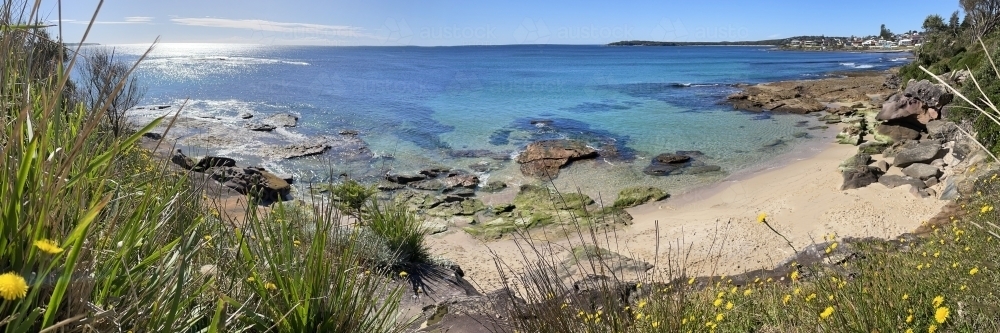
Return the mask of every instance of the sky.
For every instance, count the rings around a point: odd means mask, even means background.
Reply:
[[[926,15],[938,14],[947,19],[958,7],[958,0],[877,0],[806,1],[800,0],[761,1],[677,0],[642,1],[552,1],[530,0],[481,1],[327,0],[156,0],[108,0],[101,8],[87,42],[109,44],[152,43],[158,36],[163,43],[231,43],[309,45],[435,46],[527,44],[602,44],[624,40],[686,41],[736,41],[786,38],[803,35],[850,36],[877,35],[882,23],[895,32],[919,30]],[[80,41],[98,4],[97,0],[65,0],[62,4],[64,41]],[[42,0],[41,16],[54,24],[58,21],[57,0]]]

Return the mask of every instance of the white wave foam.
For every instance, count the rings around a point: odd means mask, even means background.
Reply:
[[[840,65],[847,67],[858,69],[864,69],[873,68],[874,66],[875,65],[865,64],[859,64],[852,62],[848,62],[844,63],[840,63]]]

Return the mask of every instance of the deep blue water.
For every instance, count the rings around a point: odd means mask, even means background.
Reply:
[[[625,47],[544,45],[441,47],[306,47],[192,44],[163,44],[142,65],[139,78],[150,87],[144,104],[178,104],[186,98],[192,99],[186,113],[233,117],[244,110],[257,113],[294,112],[302,116],[303,127],[297,130],[307,135],[330,134],[343,129],[357,129],[377,154],[395,156],[392,168],[408,172],[430,164],[442,164],[465,168],[476,159],[453,158],[447,153],[455,149],[485,149],[501,152],[515,152],[533,140],[555,137],[581,138],[596,145],[615,145],[623,158],[594,173],[586,165],[564,172],[567,186],[625,185],[643,183],[672,186],[673,182],[640,174],[650,155],[677,150],[701,150],[715,163],[730,172],[762,163],[808,139],[793,139],[793,134],[804,130],[799,122],[812,118],[787,115],[772,116],[737,112],[719,103],[736,90],[734,84],[820,77],[834,71],[887,68],[904,64],[901,54],[837,53],[774,51],[764,47]],[[514,182],[521,181],[514,166],[506,165],[488,175]],[[672,181],[679,185],[716,181],[722,176],[705,178],[681,177]],[[761,146],[778,138],[791,144],[761,151]],[[134,46],[118,46],[120,51],[137,56],[143,49]],[[308,163],[291,164],[284,168],[309,168]]]

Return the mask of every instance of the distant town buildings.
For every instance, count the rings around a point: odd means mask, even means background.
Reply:
[[[921,44],[923,37],[920,32],[913,31],[905,33],[892,35],[892,38],[886,39],[876,36],[870,36],[860,37],[856,36],[846,37],[827,37],[823,36],[803,37],[798,37],[787,41],[784,47],[791,48],[814,49],[906,49],[916,47]]]

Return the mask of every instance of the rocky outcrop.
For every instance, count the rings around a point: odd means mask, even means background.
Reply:
[[[516,160],[521,165],[520,169],[523,174],[527,176],[542,178],[557,178],[560,169],[573,161],[597,157],[597,152],[595,149],[588,147],[584,142],[572,140],[545,140],[535,142],[528,145],[527,149],[518,156]]]
[[[205,171],[213,179],[234,190],[242,194],[251,196],[260,199],[264,203],[282,201],[289,196],[291,188],[290,184],[283,179],[269,172],[263,168],[255,167],[248,167],[244,168],[234,167],[215,167]]]
[[[846,114],[850,110],[862,108],[872,99],[868,95],[887,95],[894,89],[885,86],[886,78],[883,74],[871,74],[847,77],[818,80],[776,82],[746,87],[744,90],[727,98],[728,103],[733,105],[734,109],[754,112],[767,111],[795,113],[810,113],[829,109],[825,103],[840,102],[848,102],[858,107],[840,108],[833,109],[835,113]]]
[[[892,138],[897,141],[919,139],[920,133],[927,130],[926,125],[932,121],[940,119],[944,107],[953,100],[953,95],[944,87],[925,80],[919,81],[911,80],[904,91],[895,94],[886,100],[876,118],[877,120],[886,122],[879,127],[879,132]]]
[[[288,113],[283,113],[279,114],[273,115],[262,120],[262,124],[271,126],[276,127],[296,127],[299,119],[296,115]]]

